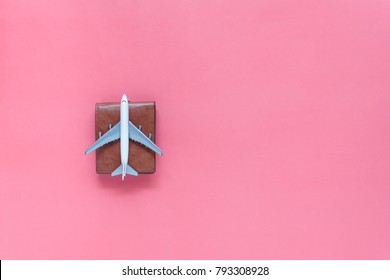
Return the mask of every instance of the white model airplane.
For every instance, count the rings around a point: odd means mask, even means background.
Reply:
[[[124,180],[125,175],[128,174],[138,176],[138,172],[128,164],[129,140],[130,139],[140,143],[144,145],[160,155],[162,155],[162,151],[129,120],[129,113],[128,100],[125,94],[124,94],[121,101],[120,108],[120,121],[114,126],[91,145],[85,152],[85,155],[104,145],[115,140],[120,139],[120,149],[121,163],[118,168],[113,171],[111,175],[114,176],[122,174],[122,180]]]

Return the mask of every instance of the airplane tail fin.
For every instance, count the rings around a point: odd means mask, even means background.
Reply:
[[[125,174],[129,174],[134,176],[138,176],[138,172],[130,166],[128,164],[125,166],[121,164],[111,173],[111,176],[115,176],[123,174],[122,175],[122,181],[124,178]]]

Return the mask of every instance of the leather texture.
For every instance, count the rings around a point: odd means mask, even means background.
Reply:
[[[152,136],[151,140],[155,142],[155,102],[129,102],[129,116],[131,121],[135,126],[142,125],[142,131],[147,137],[151,132]],[[130,140],[129,147],[129,165],[133,167],[139,174],[150,174],[155,172],[155,154],[153,151],[138,143]],[[120,141],[116,140],[101,147],[96,150],[96,173],[101,174],[111,174],[120,164]],[[95,110],[95,136],[97,140],[99,137],[99,132],[106,133],[109,129],[109,123],[113,126],[120,121],[120,103],[97,103]]]

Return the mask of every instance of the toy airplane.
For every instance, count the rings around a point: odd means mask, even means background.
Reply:
[[[91,145],[85,152],[85,155],[104,145],[115,140],[120,139],[120,153],[121,163],[118,168],[113,171],[110,175],[114,176],[122,174],[122,180],[124,180],[125,175],[128,174],[135,176],[138,176],[138,172],[128,164],[129,143],[129,139],[140,143],[144,145],[148,148],[152,150],[162,156],[162,151],[129,120],[129,113],[128,100],[125,94],[124,94],[121,101],[120,108],[120,121],[114,126]]]

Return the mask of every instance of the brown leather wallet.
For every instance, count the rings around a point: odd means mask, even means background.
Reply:
[[[152,135],[151,140],[155,142],[155,102],[138,102],[130,103],[129,101],[129,114],[130,120],[135,126],[142,125],[142,132],[147,136]],[[150,174],[155,172],[155,153],[139,143],[130,140],[129,149],[129,165],[133,167],[139,174]],[[110,174],[121,164],[120,159],[120,141],[113,141],[101,147],[96,150],[96,173],[101,174]],[[109,123],[113,126],[120,121],[120,103],[97,103],[95,110],[95,136],[98,140],[100,131],[103,134],[109,130]]]

